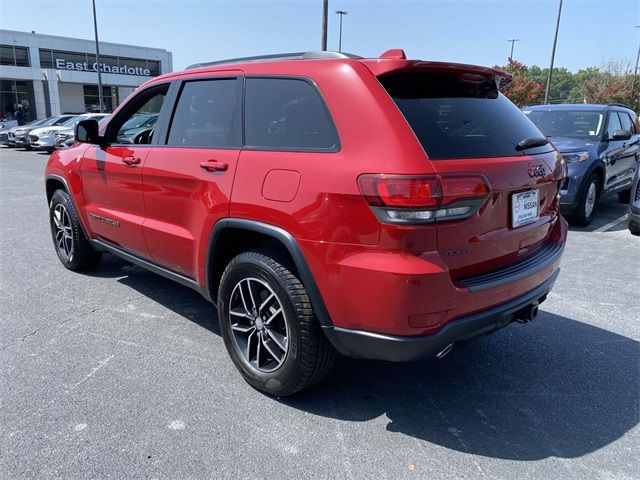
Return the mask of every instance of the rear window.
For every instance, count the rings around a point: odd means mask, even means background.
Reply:
[[[460,81],[460,74],[422,73],[412,72],[386,75],[378,78],[408,122],[430,159],[446,159],[499,157],[546,152],[552,150],[550,145],[528,149],[524,152],[518,152],[515,146],[524,139],[544,137],[541,133],[514,104],[498,92],[497,86],[494,80],[477,81],[475,76],[469,76],[473,81]]]

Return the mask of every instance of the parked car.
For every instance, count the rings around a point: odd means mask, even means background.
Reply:
[[[328,51],[208,63],[180,73],[156,77],[134,91],[100,129],[94,120],[81,121],[76,128],[77,146],[52,153],[46,168],[46,189],[54,247],[62,264],[71,271],[95,268],[106,251],[196,290],[217,305],[221,332],[234,365],[251,385],[272,395],[288,395],[308,387],[328,374],[337,353],[363,358],[402,361],[446,355],[457,341],[488,333],[514,322],[532,320],[555,282],[568,228],[559,211],[558,192],[566,170],[559,154],[534,125],[497,88],[511,81],[508,73],[485,67],[406,59],[402,50],[392,50],[373,60]],[[154,128],[130,143],[119,143],[125,125],[140,111],[159,114]]]
[[[12,128],[16,126],[18,126],[18,124],[17,120],[12,120],[2,119],[4,120],[0,120],[0,131],[6,131],[10,128]]]
[[[563,156],[568,165],[568,174],[561,188],[561,211],[576,225],[588,225],[592,220],[597,210],[599,200],[617,193],[621,202],[628,203],[631,184],[640,159],[639,147],[640,133],[635,112],[626,106],[618,104],[599,105],[567,104],[565,105],[545,105],[526,107],[524,112],[556,146]]]
[[[107,114],[90,114],[81,114],[74,116],[62,124],[53,126],[42,127],[34,129],[30,132],[29,137],[30,143],[32,148],[38,150],[44,150],[50,153],[55,149],[55,134],[60,131],[71,128],[74,129],[76,124],[80,121],[93,118],[99,120]]]
[[[119,133],[118,142],[124,144],[138,143],[137,137],[141,134],[143,135],[153,130],[158,119],[158,113],[139,113],[136,114],[124,124]]]
[[[72,146],[75,142],[75,126],[71,129],[67,130],[67,129],[57,132],[54,136],[55,148],[66,148]],[[97,114],[101,116],[98,121],[99,128],[101,127],[109,117],[109,114]]]
[[[631,189],[632,195],[630,202],[629,223],[628,227],[631,233],[640,237],[640,167],[636,172],[633,184]]]
[[[34,120],[22,126],[18,126],[17,123],[12,127],[6,129],[0,130],[0,144],[11,147],[15,147],[15,131],[20,130],[26,127],[29,128],[34,128],[44,123],[48,119],[42,119],[38,120]]]
[[[8,140],[16,147],[23,147],[27,149],[31,149],[29,134],[33,129],[38,128],[61,125],[71,118],[77,115],[72,114],[65,114],[47,118],[45,121],[38,125],[25,125],[11,129],[9,132],[9,136]]]

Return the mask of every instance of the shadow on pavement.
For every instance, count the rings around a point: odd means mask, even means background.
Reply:
[[[620,438],[640,423],[640,349],[637,341],[575,320],[542,311],[539,319],[527,325],[513,325],[492,335],[479,338],[455,348],[444,360],[431,360],[407,364],[341,359],[334,375],[318,386],[289,398],[273,400],[311,414],[351,422],[369,421],[384,415],[389,419],[386,429],[461,452],[512,460],[535,460],[551,457],[574,458],[598,450]],[[95,276],[112,277],[216,334],[220,335],[215,308],[196,292],[108,255]]]
[[[498,333],[476,339],[453,351],[443,360],[404,364],[344,360],[339,375],[314,390],[282,401],[295,408],[318,415],[346,421],[366,421],[385,415],[389,420],[387,429],[461,452],[512,460],[537,460],[553,456],[567,458],[578,457],[602,448],[620,438],[640,422],[640,357],[639,342],[578,321],[544,312],[539,320],[527,326],[513,325]]]
[[[598,208],[590,225],[584,227],[570,226],[569,231],[586,232],[593,232],[619,219],[628,213],[629,205],[619,202],[617,195],[615,195],[606,199],[602,200],[598,203]],[[609,226],[606,230],[608,232],[618,231],[627,229],[628,220],[626,218],[613,225]]]

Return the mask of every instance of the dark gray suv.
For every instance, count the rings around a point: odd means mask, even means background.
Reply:
[[[561,210],[572,224],[585,226],[590,223],[597,209],[599,199],[614,194],[618,194],[620,201],[628,204],[630,199],[630,190],[640,157],[639,149],[640,133],[637,116],[633,110],[621,104],[599,105],[575,104],[526,106],[523,111],[554,144],[567,162],[568,174],[561,187]]]

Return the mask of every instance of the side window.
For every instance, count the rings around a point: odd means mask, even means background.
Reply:
[[[615,131],[621,129],[622,127],[617,113],[612,111],[611,113],[610,111],[609,118],[607,128],[607,138],[612,138]]]
[[[632,122],[630,117],[628,113],[624,112],[618,112],[621,122],[621,128],[625,130],[629,131],[634,134],[634,130]]]
[[[239,126],[239,112],[236,106],[238,79],[221,79],[219,80],[203,80],[186,82],[183,87],[172,119],[167,141],[167,145],[176,146],[206,147],[217,148],[239,147],[241,143],[241,136]]]
[[[140,93],[134,93],[135,97],[129,102],[121,113],[109,123],[107,135],[110,142],[120,144],[147,144],[151,143],[152,135],[160,113],[161,108],[168,90],[168,84],[155,87],[151,87]]]
[[[250,147],[272,149],[332,150],[338,146],[337,137],[329,114],[317,90],[308,82],[298,79],[286,79],[248,78],[246,82],[245,105],[245,144]]]

